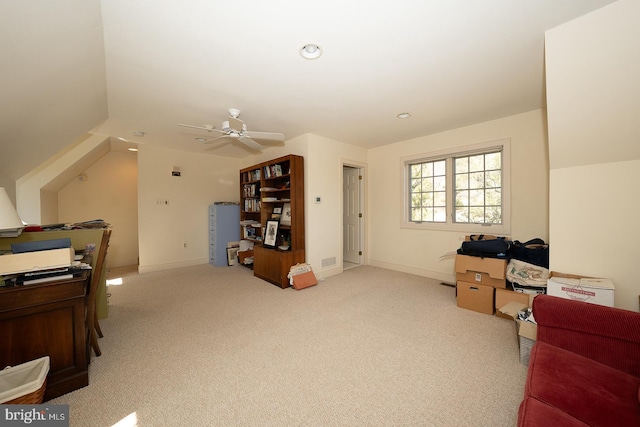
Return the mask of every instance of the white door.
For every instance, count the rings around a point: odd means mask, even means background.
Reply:
[[[347,166],[343,166],[343,261],[360,264],[360,235],[361,221],[360,198],[360,174],[359,169]]]

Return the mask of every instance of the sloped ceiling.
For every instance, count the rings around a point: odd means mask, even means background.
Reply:
[[[79,138],[108,117],[104,47],[100,4],[99,0],[54,0],[21,2],[7,1],[0,2],[0,85],[2,87],[0,99],[0,186],[4,186],[13,194],[16,180]]]
[[[3,90],[0,119],[0,185],[12,182],[86,132],[93,131],[139,143],[239,158],[253,153],[236,142],[224,139],[223,145],[202,145],[193,138],[210,134],[178,127],[177,123],[220,126],[230,108],[238,108],[249,130],[285,133],[286,140],[308,132],[362,147],[373,147],[544,107],[544,31],[612,2],[608,0],[524,0],[348,1],[252,0],[228,2],[212,0],[53,0],[0,3],[0,74]],[[321,58],[312,61],[301,58],[299,48],[312,42],[324,49]],[[397,113],[411,112],[410,119],[398,120]],[[146,132],[144,138],[132,135],[139,130]]]

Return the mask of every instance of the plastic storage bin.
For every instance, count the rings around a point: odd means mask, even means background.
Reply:
[[[49,371],[50,363],[49,355],[44,357],[0,370],[0,404],[38,404],[42,403],[46,386],[46,378]]]

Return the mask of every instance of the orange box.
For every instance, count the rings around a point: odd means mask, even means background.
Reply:
[[[455,265],[456,277],[456,281],[461,281],[491,286],[498,288],[506,288],[506,271],[507,261],[503,259],[490,258],[486,258],[464,255],[456,255]]]
[[[464,308],[486,314],[493,315],[495,310],[494,307],[494,297],[495,287],[473,283],[470,283],[462,281],[458,281],[456,285],[457,291],[457,307]]]

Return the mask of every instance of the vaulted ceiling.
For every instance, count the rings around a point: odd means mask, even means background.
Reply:
[[[189,0],[53,0],[0,3],[0,80],[3,90],[0,102],[0,184],[13,181],[88,132],[96,132],[137,143],[239,158],[253,153],[230,138],[208,146],[195,141],[196,136],[212,137],[209,132],[179,127],[179,123],[220,127],[230,108],[237,108],[250,131],[282,132],[287,139],[310,133],[369,148],[540,108],[545,106],[544,79],[544,31],[612,2],[608,0],[399,0],[395,1],[331,0],[312,2],[297,0],[245,1]],[[317,44],[323,51],[317,60],[302,59],[299,50],[305,44]],[[409,119],[396,118],[402,112],[412,113]],[[134,131],[144,131],[144,137],[134,136]]]

